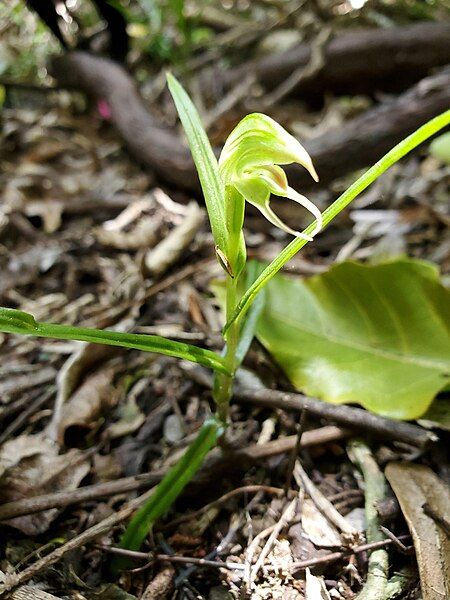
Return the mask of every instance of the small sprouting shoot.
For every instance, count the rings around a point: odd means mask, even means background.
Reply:
[[[306,168],[316,182],[318,177],[309,155],[303,146],[281,126],[269,116],[259,113],[253,113],[243,118],[227,138],[219,159],[219,168],[224,184],[235,188],[248,202],[254,206],[274,225],[290,234],[310,241],[322,229],[322,215],[316,205],[288,185],[286,174],[280,165],[296,163]],[[287,225],[275,214],[270,205],[271,194],[293,200],[311,212],[316,220],[316,225],[310,236],[295,230]]]

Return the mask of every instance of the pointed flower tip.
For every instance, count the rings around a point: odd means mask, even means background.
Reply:
[[[274,225],[294,236],[311,241],[322,227],[322,217],[318,208],[310,201],[288,186],[286,175],[280,165],[296,163],[304,167],[317,183],[319,179],[311,158],[301,143],[275,121],[266,115],[259,113],[253,113],[243,118],[230,134],[225,144],[219,159],[220,172],[226,185],[234,186],[245,199],[259,209],[264,216]],[[270,207],[270,194],[288,198],[300,204],[316,217],[316,226],[310,235],[293,230],[280,220]]]

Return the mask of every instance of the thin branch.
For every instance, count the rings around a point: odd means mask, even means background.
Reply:
[[[284,392],[264,388],[256,390],[245,389],[238,387],[235,391],[235,399],[260,406],[289,410],[300,411],[306,408],[310,414],[328,419],[346,427],[356,430],[369,432],[379,437],[407,443],[422,449],[439,439],[436,434],[423,428],[409,423],[391,420],[371,413],[363,409],[344,405],[334,405],[298,393]]]

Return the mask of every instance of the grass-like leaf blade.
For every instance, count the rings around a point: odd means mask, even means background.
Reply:
[[[0,332],[11,333],[41,337],[82,341],[99,344],[117,346],[162,354],[191,361],[225,374],[230,374],[221,356],[211,351],[189,344],[171,340],[155,335],[136,334],[86,328],[41,322],[37,322],[31,314],[18,310],[6,308],[0,308]]]
[[[388,169],[416,147],[442,129],[450,124],[450,111],[449,109],[426,123],[394,147],[369,169],[326,209],[322,215],[324,228],[360,194]],[[296,238],[270,263],[253,284],[244,294],[224,329],[225,334],[231,323],[241,318],[249,308],[256,295],[295,254],[309,242],[300,238]],[[315,230],[315,221],[302,232],[309,235]]]
[[[221,182],[217,160],[214,153],[197,111],[188,95],[182,86],[172,74],[167,73],[168,86],[175,104],[187,138],[192,155],[199,177],[204,196],[215,243],[224,254],[227,250],[227,236],[224,203],[224,187]]]
[[[207,454],[216,444],[218,439],[223,432],[223,426],[217,418],[211,417],[203,425],[194,442],[190,445],[181,459],[163,478],[150,498],[137,512],[131,521],[120,542],[121,547],[130,550],[139,550],[142,544],[156,520],[167,512],[170,507],[201,466]],[[128,562],[117,558],[113,566],[114,570],[126,568]]]

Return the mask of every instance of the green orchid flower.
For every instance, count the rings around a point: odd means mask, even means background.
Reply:
[[[219,159],[219,171],[224,184],[233,188],[248,202],[254,206],[274,225],[290,234],[309,241],[322,229],[322,216],[316,205],[288,185],[286,174],[280,165],[296,163],[306,168],[316,182],[318,177],[309,155],[303,146],[279,124],[265,114],[253,113],[242,119],[229,136],[224,146]],[[312,213],[316,220],[316,226],[310,236],[294,230],[287,225],[275,214],[270,205],[271,194],[295,201]]]

